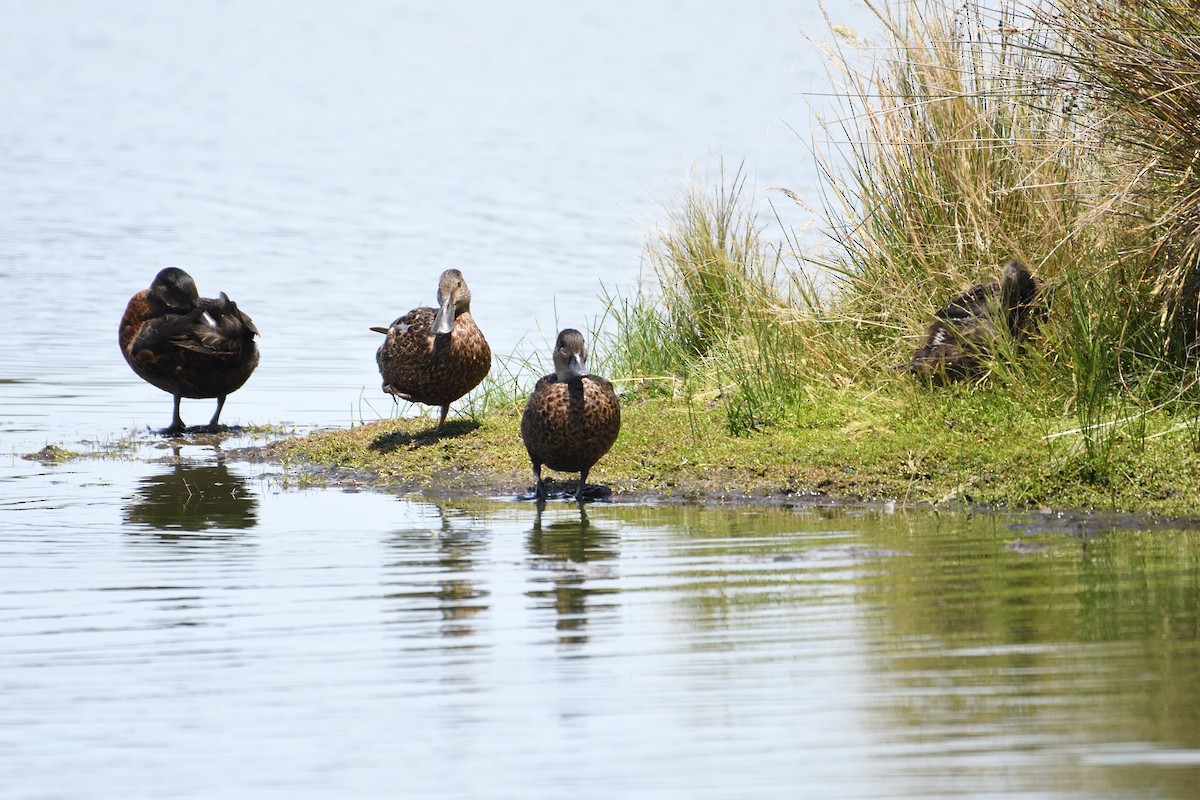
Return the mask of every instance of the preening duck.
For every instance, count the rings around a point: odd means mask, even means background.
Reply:
[[[181,268],[166,268],[159,272],[148,289],[138,292],[129,301],[119,326],[119,342],[123,355],[136,374],[154,386],[173,395],[174,407],[172,422],[162,433],[177,434],[187,429],[180,416],[180,398],[217,398],[217,407],[207,428],[215,431],[227,396],[245,383],[258,364],[259,354],[254,339],[258,331],[251,319],[223,292],[216,298],[201,298],[193,278]]]
[[[928,328],[923,345],[915,351],[906,368],[910,373],[936,382],[965,377],[975,373],[989,355],[998,336],[1007,335],[1017,342],[1025,341],[1045,315],[1044,309],[1037,308],[1043,283],[1019,259],[1012,259],[1004,266],[1000,280],[974,286],[956,297],[935,314],[935,320]]]

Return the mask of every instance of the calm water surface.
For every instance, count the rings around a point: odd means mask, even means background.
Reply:
[[[380,336],[368,330],[418,305],[433,304],[439,272],[452,266],[464,271],[474,295],[473,311],[497,355],[546,354],[560,328],[598,323],[606,292],[630,293],[642,272],[641,246],[696,172],[716,182],[722,158],[731,170],[744,161],[750,202],[768,215],[770,198],[790,224],[803,225],[812,217],[770,187],[783,186],[817,202],[806,92],[820,102],[829,85],[820,51],[806,35],[827,35],[817,3],[771,0],[742,8],[726,3],[643,0],[586,5],[553,2],[424,4],[353,0],[332,6],[320,0],[201,0],[176,5],[134,0],[0,3],[6,39],[0,58],[6,89],[0,102],[0,276],[5,290],[0,435],[23,441],[162,427],[170,420],[169,399],[134,377],[116,350],[116,326],[126,301],[164,266],[185,267],[208,297],[226,290],[261,329],[262,366],[226,408],[227,422],[337,425],[394,414],[373,363]],[[207,420],[209,404],[184,402],[185,422]],[[843,22],[867,21],[858,5],[835,14]]]
[[[20,481],[23,497],[0,505],[0,779],[12,797],[793,797],[1193,797],[1200,772],[1200,563],[1196,531],[1075,530],[1048,518],[978,518],[828,509],[715,509],[553,505],[539,515],[530,504],[486,500],[433,504],[367,494],[287,489],[279,474],[200,460],[196,464],[90,463],[34,470]]]
[[[564,798],[1195,797],[1200,780],[1200,552],[1196,532],[1078,528],[1049,518],[965,517],[817,509],[714,509],[552,505],[543,513],[505,497],[436,504],[371,494],[305,489],[276,468],[229,462],[207,444],[159,442],[145,432],[169,422],[170,398],[134,377],[116,350],[116,325],[127,298],[167,264],[189,269],[205,294],[228,291],[263,329],[261,369],[226,405],[225,422],[311,428],[397,414],[380,392],[370,327],[432,300],[437,273],[455,265],[469,277],[478,319],[499,356],[540,351],[561,325],[589,326],[603,311],[602,293],[636,287],[647,229],[695,169],[704,174],[745,160],[753,204],[765,211],[777,185],[817,202],[805,92],[817,103],[829,84],[810,36],[824,36],[820,9],[812,2],[419,3],[214,0],[187,2],[55,0],[0,4],[6,43],[0,50],[0,282],[5,294],[0,351],[0,782],[3,798],[275,797]],[[20,457],[50,443],[112,456],[56,466]],[[834,23],[864,26],[864,9],[828,3]],[[213,404],[185,400],[184,419],[206,421]],[[787,225],[808,221],[799,207],[775,204]],[[221,443],[227,449],[261,440],[239,435]]]

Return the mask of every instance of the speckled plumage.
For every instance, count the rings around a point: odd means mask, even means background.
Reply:
[[[451,403],[461,398],[482,381],[490,369],[492,351],[470,313],[470,292],[459,270],[447,270],[440,276],[438,292],[439,308],[422,307],[414,309],[394,321],[388,328],[371,328],[387,337],[377,351],[376,360],[383,379],[383,391],[405,400],[442,407],[436,431],[441,431]]]
[[[173,395],[174,411],[172,423],[163,433],[179,433],[186,429],[180,415],[180,398],[217,398],[217,407],[208,427],[215,430],[227,395],[242,387],[257,366],[259,354],[253,338],[259,333],[251,319],[223,292],[216,298],[201,298],[191,276],[181,269],[168,268],[159,272],[149,288],[134,295],[128,303],[119,326],[119,342],[123,356],[137,375],[156,387]]]
[[[1020,260],[1012,259],[1004,268],[1000,280],[977,285],[959,295],[935,314],[935,320],[929,327],[923,345],[915,351],[907,367],[909,373],[938,382],[968,376],[976,372],[988,356],[997,337],[1004,332],[1018,342],[1024,341],[1045,315],[1045,309],[1036,307],[1043,283]]]
[[[542,465],[558,471],[581,472],[576,497],[581,498],[589,470],[612,446],[620,432],[620,403],[611,383],[603,378],[585,373],[587,354],[582,334],[573,329],[565,329],[559,334],[554,351],[555,372],[539,379],[528,401],[521,421],[521,435],[530,458],[536,482],[537,495],[544,498],[545,490],[541,475]]]

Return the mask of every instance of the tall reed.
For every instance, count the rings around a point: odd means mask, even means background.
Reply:
[[[864,343],[877,349],[881,361],[895,362],[909,350],[936,308],[968,285],[995,278],[1006,259],[1019,256],[1052,285],[1072,265],[1090,258],[1099,237],[1094,197],[1105,185],[1097,174],[1094,145],[1065,85],[1065,66],[1053,56],[1052,33],[1034,31],[1002,3],[1000,12],[975,1],[950,5],[925,1],[877,11],[888,41],[864,66],[861,53],[842,46],[839,67],[845,76],[843,117],[826,123],[827,132],[844,144],[823,156],[828,226],[834,246],[815,262],[842,281],[836,307],[855,322]]]
[[[1187,357],[1200,335],[1200,174],[1200,67],[1200,16],[1193,5],[1171,0],[1143,0],[1139,2],[1106,2],[1098,0],[1056,0],[1042,17],[1062,29],[1065,56],[1077,74],[1079,90],[1095,104],[1097,125],[1128,161],[1130,172],[1137,175],[1136,190],[1150,252],[1143,278],[1150,283],[1162,333],[1161,343],[1169,358]]]
[[[722,171],[717,185],[711,190],[694,186],[677,207],[668,211],[666,219],[645,248],[645,262],[653,272],[653,286],[642,286],[634,296],[608,298],[618,327],[613,355],[624,373],[651,381],[668,374],[685,378],[706,367],[720,351],[749,331],[749,322],[764,313],[764,309],[778,303],[775,281],[780,256],[778,248],[761,236],[762,228],[745,204],[746,178],[739,168],[731,177]]]
[[[1200,186],[1192,171],[1200,143],[1200,82],[1184,73],[1200,59],[1187,15],[1168,11],[1169,0],[1149,0],[1154,12],[1096,0],[922,1],[875,6],[884,37],[867,51],[848,41],[831,50],[844,101],[836,116],[823,122],[831,143],[818,149],[829,245],[818,252],[799,252],[792,242],[765,242],[740,171],[711,190],[693,189],[646,250],[656,285],[620,302],[616,346],[622,371],[723,399],[730,431],[747,432],[830,400],[830,389],[853,387],[863,393],[898,390],[907,403],[929,391],[889,367],[905,362],[937,309],[972,284],[995,279],[1007,258],[1020,257],[1045,281],[1052,304],[1048,321],[1028,345],[999,341],[979,386],[1004,392],[1005,399],[1075,413],[1085,472],[1098,482],[1111,478],[1116,440],[1135,431],[1143,413],[1195,395],[1186,357],[1199,323]],[[1143,38],[1166,27],[1147,64],[1127,68]]]

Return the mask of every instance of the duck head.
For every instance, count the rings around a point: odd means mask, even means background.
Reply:
[[[431,330],[434,335],[451,333],[454,329],[454,323],[456,315],[469,311],[470,307],[471,295],[461,272],[456,269],[450,269],[443,272],[439,280],[437,295],[438,304]]]
[[[178,268],[170,267],[162,270],[157,274],[150,287],[149,294],[152,301],[176,313],[186,313],[195,308],[199,301],[199,293],[192,277],[185,271]]]
[[[564,329],[558,335],[553,353],[553,359],[556,376],[558,380],[565,381],[575,377],[582,377],[587,376],[586,365],[588,354],[583,335],[576,329]]]

